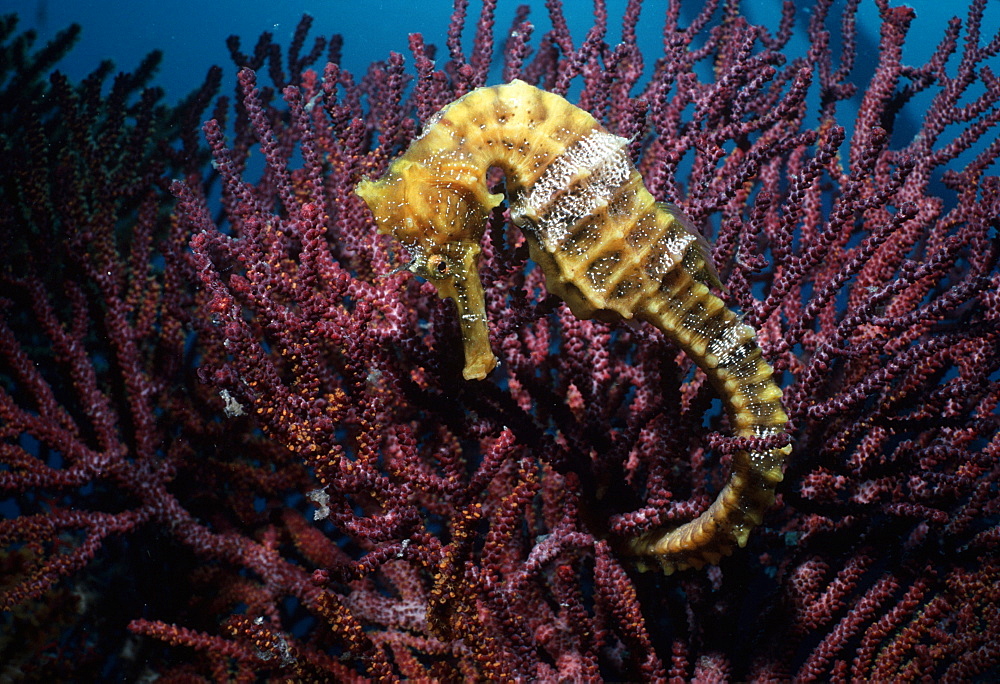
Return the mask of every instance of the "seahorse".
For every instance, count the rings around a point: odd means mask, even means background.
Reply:
[[[608,132],[594,117],[561,97],[517,80],[506,84],[476,89],[441,109],[379,180],[362,179],[356,191],[371,209],[380,233],[393,235],[413,257],[406,269],[434,283],[440,297],[453,299],[458,311],[465,358],[464,378],[484,379],[497,363],[489,344],[483,289],[479,275],[480,243],[491,211],[504,200],[504,194],[488,192],[485,175],[492,166],[505,172],[510,218],[525,234],[531,258],[542,270],[548,291],[562,299],[578,318],[645,321],[657,327],[702,369],[722,399],[734,434],[743,437],[768,437],[784,433],[787,421],[781,392],[750,328],[710,288],[721,287],[705,240],[675,207],[655,201],[627,153],[628,140]],[[645,570],[655,561],[666,573],[716,562],[744,544],[771,504],[790,445],[735,453],[728,481],[709,508],[694,519],[671,529],[656,529],[627,540],[621,547]]]

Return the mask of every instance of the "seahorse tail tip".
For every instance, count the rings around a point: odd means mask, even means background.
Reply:
[[[642,572],[659,571],[668,576],[680,571],[691,569],[700,570],[707,565],[717,565],[723,558],[732,554],[734,547],[727,545],[722,545],[713,550],[703,550],[681,555],[654,555],[635,559],[634,563],[636,568]]]
[[[634,558],[637,568],[644,571],[658,568],[667,574],[690,568],[699,569],[709,564],[718,564],[722,558],[747,545],[752,530],[762,523],[765,513],[775,500],[773,478],[753,477],[746,479],[742,477],[731,483],[708,509],[695,519],[676,528],[652,530],[627,541],[626,554]],[[780,480],[780,465],[775,472]]]

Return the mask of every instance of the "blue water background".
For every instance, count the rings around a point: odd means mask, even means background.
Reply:
[[[448,0],[301,0],[297,2],[269,0],[23,0],[0,0],[0,14],[15,12],[21,16],[20,29],[35,28],[39,33],[38,47],[72,22],[83,25],[83,34],[76,48],[58,67],[76,81],[94,69],[102,59],[112,59],[119,70],[133,70],[150,50],[161,49],[166,53],[156,83],[166,89],[169,101],[178,99],[200,83],[210,64],[222,65],[230,80],[234,71],[224,40],[233,33],[242,37],[242,50],[249,53],[261,32],[270,31],[286,47],[303,12],[314,16],[312,36],[339,33],[344,36],[343,65],[359,77],[373,60],[384,60],[392,49],[409,57],[407,34],[421,31],[427,43],[437,43],[439,64],[447,59],[445,39],[453,2]],[[894,5],[907,4],[918,10],[904,57],[910,63],[922,63],[937,44],[949,17],[966,15],[966,3],[935,0],[890,1]],[[660,50],[665,2],[646,0],[637,34],[649,69]],[[873,0],[863,0],[859,20],[859,42],[862,47],[858,77],[863,84],[874,61],[878,39],[878,14]],[[532,9],[530,19],[535,26],[534,45],[550,26],[543,0],[501,0],[497,13],[497,41],[510,27],[516,6],[527,3]],[[566,0],[563,7],[577,45],[592,24],[592,3],[586,0]],[[780,17],[781,0],[744,0],[743,7],[750,20],[775,29]],[[620,18],[627,0],[608,0],[609,28],[608,41],[613,44],[620,38]],[[470,2],[464,45],[468,54],[481,2]],[[989,35],[1000,23],[1000,2],[991,2],[983,33]],[[702,4],[700,0],[687,0],[684,6],[689,18]],[[799,13],[800,26],[808,21],[808,10]],[[837,1],[832,15],[837,16],[843,3]],[[804,46],[801,42],[791,47],[798,53]],[[801,0],[802,8],[812,4],[811,0]]]

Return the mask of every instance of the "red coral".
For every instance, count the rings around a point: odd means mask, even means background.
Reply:
[[[698,515],[724,482],[729,453],[737,448],[702,376],[654,330],[581,321],[547,295],[520,237],[496,211],[482,253],[492,340],[503,361],[494,378],[478,384],[461,380],[461,343],[452,311],[396,265],[407,257],[378,235],[354,187],[363,176],[378,176],[440,106],[487,82],[496,40],[493,2],[484,2],[468,59],[461,43],[468,3],[457,1],[440,69],[420,35],[410,37],[415,77],[395,52],[359,79],[337,66],[340,40],[319,40],[302,56],[310,21],[303,21],[286,56],[266,36],[250,56],[230,41],[239,72],[239,100],[231,127],[224,98],[204,128],[213,171],[202,171],[191,120],[209,104],[211,86],[174,114],[176,138],[153,92],[134,98],[142,72],[102,99],[99,74],[77,91],[57,76],[49,86],[4,87],[5,129],[22,130],[26,143],[0,174],[9,202],[0,216],[5,245],[0,333],[0,487],[15,502],[0,531],[13,576],[2,588],[9,623],[25,634],[24,615],[46,600],[70,631],[96,622],[58,591],[66,586],[103,596],[129,578],[149,606],[127,604],[102,623],[97,670],[138,674],[129,658],[115,655],[128,625],[152,670],[184,677],[629,679],[965,679],[997,672],[997,598],[1000,312],[997,236],[1000,182],[988,173],[999,155],[1000,85],[993,74],[1000,38],[980,35],[986,2],[974,0],[923,66],[902,61],[913,11],[879,2],[883,33],[854,117],[857,2],[848,2],[836,23],[829,0],[819,0],[808,17],[806,54],[790,55],[797,12],[786,2],[773,33],[744,19],[736,2],[709,2],[683,27],[679,2],[668,3],[661,56],[642,55],[636,44],[641,1],[627,4],[619,46],[609,46],[603,2],[583,42],[573,40],[559,1],[546,2],[552,29],[535,40],[526,9],[518,12],[504,47],[504,73],[567,94],[624,136],[654,196],[677,204],[709,233],[732,307],[741,308],[783,381],[795,447],[777,505],[747,547],[711,570],[665,577],[639,573],[614,552],[624,538]],[[184,173],[167,217],[167,173]],[[124,171],[116,162],[123,149],[146,162]],[[34,672],[57,673],[52,648]],[[259,150],[264,168],[251,180],[250,150]],[[148,142],[158,129],[183,152]],[[306,70],[327,51],[323,73]]]

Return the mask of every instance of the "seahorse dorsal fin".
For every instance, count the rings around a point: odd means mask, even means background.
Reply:
[[[723,291],[728,291],[721,281],[720,277],[711,255],[711,245],[681,208],[671,203],[665,202],[656,202],[661,209],[672,216],[684,230],[695,238],[693,246],[703,259],[707,278],[705,284]]]

